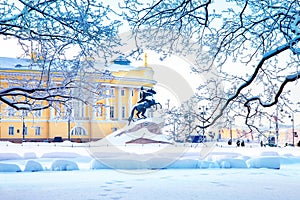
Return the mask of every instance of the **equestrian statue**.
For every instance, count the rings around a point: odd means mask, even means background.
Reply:
[[[145,89],[142,85],[140,95],[140,99],[137,103],[133,108],[131,112],[131,114],[128,120],[129,122],[129,126],[131,121],[134,121],[134,114],[136,110],[138,112],[136,113],[137,119],[143,119],[147,118],[145,115],[146,110],[150,108],[155,107],[157,110],[157,105],[160,105],[160,108],[162,108],[162,105],[158,102],[155,101],[153,96],[156,94],[156,90],[155,92],[152,88],[148,89]]]

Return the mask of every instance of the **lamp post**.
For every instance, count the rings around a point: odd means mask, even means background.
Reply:
[[[278,104],[276,107],[276,111],[275,124],[276,130],[275,128],[276,134],[276,142],[278,147],[279,132],[278,117]]]
[[[184,117],[188,124],[188,133],[190,136],[192,128],[192,123],[194,120],[194,116],[192,114],[191,109],[192,111],[192,106],[190,102],[187,102],[188,106],[188,113],[185,114]]]
[[[68,141],[71,141],[71,122],[72,108],[68,108]]]
[[[294,147],[294,139],[295,135],[294,126],[294,114],[292,111],[292,115],[289,115],[289,118],[291,118],[292,126],[292,144]]]
[[[176,127],[176,125],[178,122],[181,115],[181,113],[177,113],[175,109],[175,113],[174,111],[169,111],[171,112],[170,113],[172,112],[172,116],[173,114],[172,118],[173,118],[171,122],[172,124],[173,122],[173,131],[171,128],[171,132],[175,141],[178,141],[179,140],[178,125]],[[187,137],[185,134],[184,139],[185,142],[187,138]],[[188,132],[188,137],[190,136],[190,132]]]
[[[70,141],[70,117],[68,117],[68,141]]]
[[[71,141],[71,123],[72,117],[73,105],[73,101],[72,101],[68,102],[68,103],[65,108],[66,109],[66,113],[65,117],[67,117],[67,127],[68,141]]]
[[[25,114],[23,110],[22,112],[22,142],[25,142],[25,140],[26,128],[24,116]]]
[[[169,111],[170,107],[170,99],[167,99],[167,101],[165,105],[167,106],[167,110]]]
[[[202,117],[202,133],[204,137],[205,132],[205,128],[204,127],[206,119],[205,121],[205,119],[206,111],[209,109],[205,106],[203,106],[198,109],[201,111],[200,114]]]
[[[272,123],[271,117],[269,120],[269,137],[271,135]]]
[[[232,131],[232,121],[230,121],[230,137],[231,143],[233,138]]]
[[[290,113],[288,117],[291,119],[292,125],[292,146],[295,146],[295,133],[296,135],[295,130],[295,125],[294,120],[295,122],[294,116],[294,112],[298,112],[298,111],[291,108],[292,107],[286,106],[288,107],[290,111],[289,113]]]

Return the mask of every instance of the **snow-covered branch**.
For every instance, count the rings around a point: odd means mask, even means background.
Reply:
[[[96,74],[101,76],[101,71],[94,68],[94,63],[95,57],[103,63],[107,62],[107,58],[116,52],[115,47],[121,44],[118,34],[119,28],[122,23],[117,19],[118,15],[111,8],[96,0],[91,0],[87,1],[83,0],[74,1],[54,0],[35,1],[29,0],[18,0],[14,1],[6,0],[0,1],[0,36],[7,39],[18,40],[19,46],[23,51],[22,57],[29,58],[30,62],[27,62],[25,67],[37,74],[32,78],[36,81],[30,81],[23,77],[23,80],[13,77],[8,80],[8,87],[1,85],[0,92],[0,101],[16,109],[27,110],[45,109],[57,102],[66,103],[72,99],[85,100],[82,96],[76,96],[72,91],[77,89],[98,95],[99,89],[97,84],[86,81],[91,74]],[[41,106],[35,106],[36,103]]]
[[[169,37],[159,38],[154,34],[144,34],[145,40],[150,43],[159,40],[156,44],[156,51],[171,53],[183,54],[187,52],[194,54],[197,59],[193,64],[193,71],[199,74],[199,78],[205,79],[204,84],[199,86],[199,94],[203,95],[199,100],[204,99],[210,101],[212,113],[209,119],[209,123],[196,125],[199,128],[206,128],[215,124],[224,116],[236,116],[243,117],[248,125],[256,129],[256,118],[260,118],[264,112],[264,108],[271,107],[279,103],[286,104],[291,103],[288,98],[285,89],[291,83],[295,83],[299,79],[300,49],[300,2],[296,0],[281,1],[277,0],[264,0],[260,1],[252,0],[243,0],[237,1],[229,0],[225,2],[211,1],[187,1],[183,0],[155,1],[149,4],[144,4],[138,0],[133,2],[125,1],[125,8],[130,12],[125,15],[135,32],[141,34],[143,30],[157,29],[170,31]],[[184,48],[171,51],[166,51],[171,46],[166,41],[170,41],[174,44],[180,42]],[[192,48],[189,44],[194,42],[201,46],[197,49],[189,52],[186,48]],[[191,40],[179,41],[175,35],[189,36]],[[218,83],[219,87],[214,87],[214,83]],[[207,76],[210,71],[213,75]]]

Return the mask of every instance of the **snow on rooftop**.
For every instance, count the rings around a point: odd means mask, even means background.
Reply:
[[[34,64],[31,59],[21,58],[0,57],[0,69],[13,69],[15,70],[34,69]],[[115,60],[107,67],[106,68],[104,62],[95,61],[95,67],[99,69],[108,70],[112,72],[125,71],[136,70],[140,68],[130,65],[130,61],[124,58],[119,57]],[[75,65],[77,64],[70,62],[72,63],[68,63],[69,66],[69,64],[73,65],[71,67],[75,64]]]
[[[129,65],[112,64],[111,64],[107,69],[110,71],[114,72],[123,71],[127,71],[139,69],[137,67]]]
[[[113,60],[111,65],[108,66],[108,70],[111,71],[117,72],[118,71],[127,71],[140,69],[141,68],[130,65],[131,63],[132,62],[128,60],[128,59],[123,56],[119,56],[119,57]]]

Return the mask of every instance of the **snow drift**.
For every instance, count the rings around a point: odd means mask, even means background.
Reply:
[[[229,146],[225,143],[206,142],[205,144],[179,143],[175,143],[167,138],[161,131],[163,121],[159,119],[147,119],[138,121],[115,132],[103,139],[96,142],[86,143],[72,143],[68,141],[61,143],[31,143],[15,144],[7,142],[0,142],[0,172],[19,172],[56,171],[87,170],[112,169],[128,170],[169,169],[207,169],[212,168],[217,169],[240,168],[242,169],[257,168],[280,169],[282,165],[289,165],[300,163],[300,148],[294,147],[287,147],[283,148],[273,147],[260,147],[259,144],[247,143],[245,147],[239,147]]]

